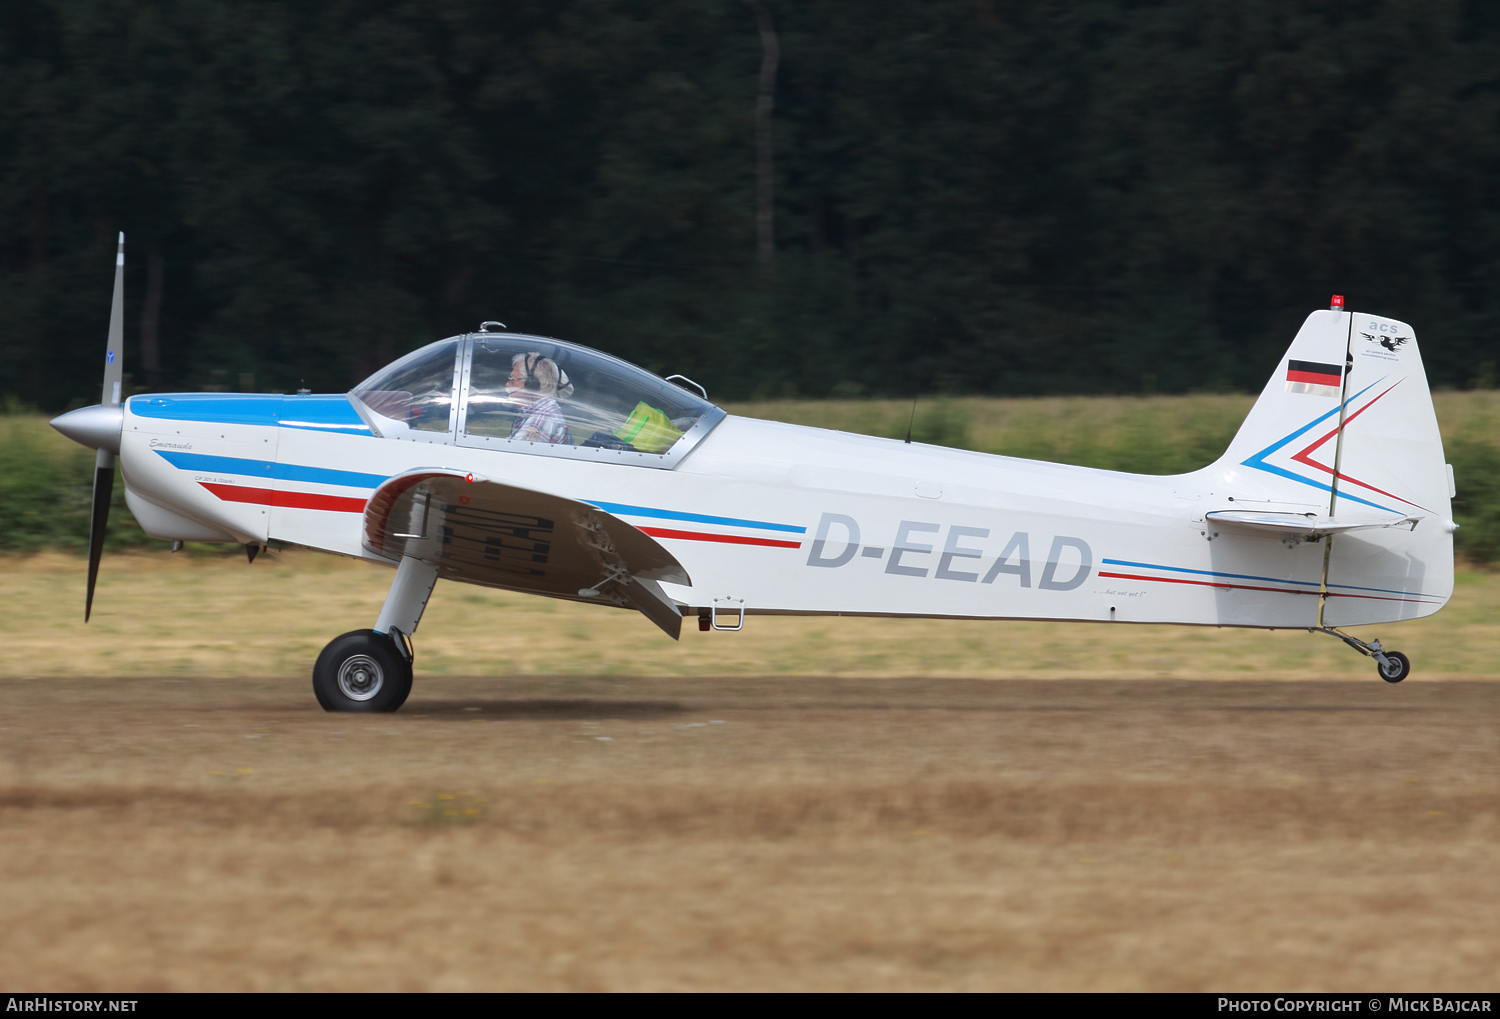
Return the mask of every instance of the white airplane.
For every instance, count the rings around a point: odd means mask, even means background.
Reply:
[[[117,457],[121,460],[128,506],[146,533],[163,540],[243,543],[250,558],[274,540],[393,566],[396,574],[375,626],[336,637],[313,667],[313,692],[327,711],[396,711],[411,691],[414,634],[438,578],[638,611],[675,639],[687,615],[703,630],[738,630],[754,614],[903,616],[1294,628],[1333,635],[1376,661],[1381,678],[1399,683],[1411,669],[1406,655],[1340,632],[1340,627],[1425,617],[1445,605],[1453,590],[1452,484],[1415,336],[1405,322],[1334,308],[1310,314],[1224,456],[1207,468],[1177,476],[1147,476],[1026,460],[733,416],[709,402],[703,388],[677,375],[668,380],[579,344],[509,332],[498,321],[411,352],[343,395],[145,394],[121,399],[124,238],[121,234],[101,403],[54,418],[58,431],[98,451],[85,611],[90,612]]]

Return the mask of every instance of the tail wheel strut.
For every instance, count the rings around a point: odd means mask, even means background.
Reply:
[[[1326,633],[1339,639],[1360,653],[1375,660],[1377,665],[1377,672],[1381,679],[1392,684],[1401,682],[1411,673],[1411,660],[1401,652],[1384,650],[1379,639],[1369,642],[1365,642],[1339,631],[1335,627],[1309,627],[1310,632]]]

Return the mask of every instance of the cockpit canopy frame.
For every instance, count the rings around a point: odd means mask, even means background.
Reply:
[[[568,341],[519,333],[479,332],[450,337],[418,349],[372,375],[347,395],[376,435],[391,439],[484,448],[550,457],[672,470],[727,414],[694,393],[621,359]],[[540,354],[562,370],[573,390],[565,396],[548,392],[516,394],[503,385],[516,354]],[[532,399],[558,398],[551,410],[566,420],[568,441],[552,442],[510,437],[513,420]],[[544,372],[543,384],[561,381]],[[449,364],[452,378],[443,377]]]

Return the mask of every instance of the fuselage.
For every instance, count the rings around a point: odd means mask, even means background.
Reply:
[[[1318,509],[1317,492],[1290,503],[1285,489],[1224,461],[1185,476],[1142,476],[1019,459],[726,415],[670,468],[560,458],[514,450],[378,436],[346,396],[181,395],[135,396],[127,402],[120,450],[130,507],[147,531],[159,536],[255,543],[277,541],[390,564],[361,546],[365,499],[386,478],[416,468],[450,468],[598,506],[657,538],[688,569],[692,586],[663,585],[687,607],[742,606],[751,613],[863,614],[1297,627],[1314,625],[1323,577],[1323,544],[1215,533],[1204,512],[1235,503],[1299,512]],[[1329,576],[1330,601],[1344,600],[1349,623],[1409,618],[1437,611],[1452,590],[1448,577]]]

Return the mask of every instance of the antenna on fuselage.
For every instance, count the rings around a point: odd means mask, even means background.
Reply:
[[[909,418],[908,429],[904,440],[906,444],[910,444],[912,440],[912,434],[914,423],[914,417],[919,393],[914,392],[913,401]],[[932,334],[935,330],[936,319],[933,315],[926,339],[924,343],[923,353],[926,357],[930,352]]]

